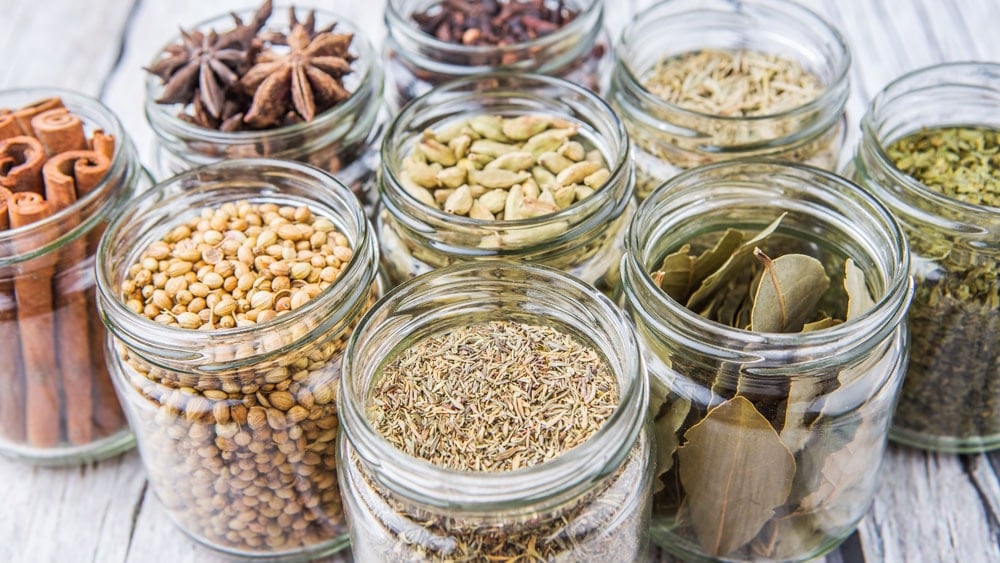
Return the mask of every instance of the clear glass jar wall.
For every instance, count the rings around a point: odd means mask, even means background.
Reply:
[[[384,50],[387,67],[386,102],[393,111],[397,111],[410,101],[426,93],[435,86],[453,79],[497,71],[534,72],[561,77],[599,93],[604,92],[611,63],[611,38],[603,26],[604,0],[568,0],[560,4],[579,13],[573,20],[556,31],[531,41],[498,47],[488,46],[469,46],[444,42],[420,30],[412,19],[414,14],[423,12],[441,2],[437,0],[388,0],[385,15],[386,36]]]
[[[348,346],[339,401],[344,426],[340,441],[340,480],[350,524],[353,554],[360,561],[479,561],[520,546],[535,550],[535,558],[554,561],[632,561],[647,556],[651,451],[645,412],[648,388],[638,347],[626,317],[613,303],[584,283],[549,268],[500,262],[456,265],[430,273],[397,288],[364,318]],[[405,454],[380,435],[365,415],[366,402],[383,363],[413,342],[442,331],[500,319],[531,324],[553,326],[592,345],[608,361],[622,394],[616,412],[591,439],[547,462],[513,471],[476,472],[445,469]]]
[[[318,169],[288,161],[234,160],[187,172],[158,185],[127,208],[102,240],[98,265],[100,305],[111,333],[109,356],[115,385],[132,427],[153,489],[179,528],[206,545],[233,555],[275,558],[315,557],[340,549],[348,543],[338,487],[335,440],[339,424],[335,402],[345,344],[358,321],[379,295],[377,246],[360,207],[347,187]],[[309,207],[314,215],[325,216],[346,239],[354,254],[330,287],[297,309],[263,323],[208,331],[166,326],[136,314],[123,303],[121,287],[127,273],[143,249],[204,209],[231,204],[238,210],[242,202]]]
[[[709,163],[744,157],[770,157],[834,169],[846,134],[845,106],[848,98],[850,55],[842,36],[815,13],[789,0],[752,0],[734,3],[723,0],[672,0],[661,2],[636,15],[622,33],[616,49],[609,100],[625,122],[634,145],[638,195],[641,200],[663,182],[681,171]],[[742,50],[761,52],[793,60],[818,77],[824,89],[820,97],[791,110],[761,116],[718,115],[687,109],[655,95],[645,85],[648,76],[664,58],[703,49]]]
[[[559,79],[534,75],[500,75],[463,78],[439,87],[410,104],[390,125],[383,143],[379,182],[380,202],[377,223],[383,264],[389,281],[394,285],[433,269],[457,262],[503,258],[545,264],[568,272],[608,293],[618,288],[617,264],[623,251],[623,231],[635,207],[633,196],[634,182],[628,137],[622,124],[607,104],[589,91]],[[584,144],[600,151],[611,174],[605,184],[589,197],[555,213],[529,219],[510,221],[484,221],[447,213],[420,202],[401,182],[402,163],[427,128],[437,128],[477,114],[508,116],[535,114],[563,118],[580,125],[579,134]]]
[[[987,63],[957,63],[921,69],[896,80],[876,96],[862,122],[862,140],[849,171],[858,182],[886,204],[902,224],[910,243],[916,290],[909,317],[913,354],[893,423],[891,437],[898,442],[922,448],[952,452],[977,452],[1000,448],[1000,256],[1000,208],[965,203],[927,188],[913,177],[899,170],[887,154],[889,146],[899,139],[925,128],[956,127],[983,127],[1000,129],[1000,65]]]
[[[706,166],[677,176],[643,202],[630,227],[622,270],[625,306],[635,322],[650,374],[651,407],[658,457],[654,481],[652,538],[663,548],[685,559],[800,561],[823,555],[848,536],[868,509],[876,488],[893,407],[906,366],[908,337],[904,319],[911,294],[906,243],[893,218],[875,200],[842,178],[809,167],[752,161],[737,161]],[[700,316],[663,292],[650,275],[667,255],[691,240],[710,245],[702,236],[731,228],[757,234],[782,213],[787,213],[767,244],[772,248],[813,256],[823,264],[831,280],[844,279],[845,259],[852,258],[863,272],[874,306],[866,313],[820,331],[790,333],[753,332],[729,327]],[[836,310],[846,297],[838,287],[823,310]],[[693,256],[711,247],[695,246]],[[727,478],[719,472],[735,471]]]
[[[0,340],[3,350],[0,372],[0,453],[34,464],[64,465],[106,458],[131,447],[133,442],[112,387],[105,364],[104,349],[105,334],[95,304],[93,267],[99,239],[106,225],[130,197],[152,183],[140,164],[134,146],[114,114],[97,100],[69,91],[49,89],[27,89],[0,92],[0,108],[20,108],[46,98],[59,97],[67,109],[82,120],[87,139],[99,128],[115,138],[115,147],[105,176],[85,194],[63,210],[23,227],[0,230]],[[0,214],[7,215],[7,205],[0,201]]]

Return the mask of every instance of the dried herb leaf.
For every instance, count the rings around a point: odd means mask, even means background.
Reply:
[[[774,515],[774,509],[784,504],[790,492],[796,466],[794,456],[782,442],[766,418],[759,413],[751,402],[742,396],[737,396],[710,410],[704,418],[685,432],[686,443],[678,449],[679,474],[686,493],[692,522],[702,548],[712,555],[725,556],[752,540]]]
[[[829,287],[830,281],[821,263],[813,257],[801,254],[787,254],[772,260],[756,247],[753,252],[755,257],[763,264],[764,273],[754,298],[754,302],[751,314],[751,330],[758,332],[797,332],[801,330],[805,322],[815,314],[815,308]]]
[[[802,378],[792,377],[790,381],[784,423],[780,436],[782,441],[793,453],[802,450],[812,437],[813,433],[806,421],[810,408],[823,391],[822,381],[814,377]]]
[[[691,244],[686,244],[677,251],[665,257],[659,270],[653,274],[654,282],[672,298],[683,302],[687,298],[693,279],[693,270],[695,259],[689,255]]]
[[[691,400],[683,399],[676,399],[666,408],[666,412],[654,419],[654,429],[656,448],[656,478],[653,484],[653,494],[657,493],[666,486],[662,478],[673,466],[673,457],[679,445],[679,438],[678,431],[690,411]],[[660,411],[665,403],[661,402],[656,412]]]
[[[812,552],[829,537],[818,529],[810,514],[794,513],[781,518],[775,518],[768,523],[765,529],[753,544],[753,552],[756,557],[772,560],[793,560],[801,558],[802,554]]]
[[[802,330],[799,332],[811,332],[821,330],[835,326],[842,323],[842,321],[827,316],[818,320],[804,324]]]
[[[745,236],[739,231],[734,229],[728,229],[712,248],[702,253],[694,260],[693,277],[694,283],[699,284],[709,275],[722,267],[726,262],[739,248]]]
[[[875,303],[870,293],[866,284],[865,273],[854,263],[853,259],[849,258],[845,261],[845,270],[844,287],[848,297],[848,302],[846,316],[847,321],[861,315],[874,307]]]

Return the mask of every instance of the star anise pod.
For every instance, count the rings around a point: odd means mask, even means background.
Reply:
[[[255,128],[273,127],[281,122],[289,111],[293,111],[306,121],[311,121],[317,115],[349,97],[350,93],[343,87],[342,77],[351,72],[351,62],[353,58],[348,51],[354,35],[347,33],[317,32],[312,29],[314,25],[308,17],[305,23],[294,22],[291,31],[287,36],[287,51],[279,53],[272,47],[258,54],[254,66],[241,78],[241,84],[250,92],[254,92],[252,105],[243,119],[246,124]]]

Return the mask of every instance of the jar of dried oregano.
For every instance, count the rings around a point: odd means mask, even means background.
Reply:
[[[114,392],[105,362],[105,333],[95,304],[94,262],[101,233],[129,198],[152,183],[140,164],[134,146],[114,114],[97,100],[73,92],[51,89],[26,89],[0,92],[0,454],[37,464],[64,465],[103,459],[131,447],[133,442]]]
[[[349,20],[328,12],[303,6],[276,9],[273,14],[268,0],[260,8],[219,16],[181,30],[181,34],[162,49],[147,67],[145,113],[157,139],[156,166],[160,179],[202,165],[229,159],[266,157],[294,160],[311,164],[335,175],[362,198],[375,167],[378,138],[382,131],[377,121],[382,103],[383,73],[377,54],[363,32]]]
[[[599,93],[605,91],[611,63],[611,39],[603,24],[605,3],[601,0],[500,0],[493,2],[477,2],[434,0],[388,0],[385,12],[386,35],[384,53],[387,64],[387,103],[394,111],[439,84],[457,78],[498,71],[531,72],[561,77]]]
[[[910,243],[916,290],[909,318],[912,341],[912,358],[896,411],[891,436],[894,440],[917,447],[950,452],[977,452],[1000,448],[1000,64],[964,63],[929,67],[899,78],[876,96],[862,122],[862,140],[849,173],[889,207],[902,224]]]
[[[340,479],[355,557],[360,561],[489,561],[512,560],[596,562],[639,560],[647,556],[649,516],[651,453],[646,413],[648,386],[638,346],[627,318],[610,300],[575,278],[544,266],[498,262],[457,264],[401,284],[365,316],[349,343],[338,402],[344,423],[339,446]]]
[[[908,334],[904,319],[912,292],[906,241],[890,213],[872,197],[845,179],[809,166],[743,160],[709,165],[677,175],[645,199],[630,226],[622,272],[626,306],[636,325],[650,374],[650,408],[657,450],[651,533],[655,543],[684,559],[802,561],[825,554],[850,535],[872,502],[896,396],[906,370]]]
[[[235,160],[199,168],[159,184],[124,210],[102,239],[98,264],[100,307],[113,338],[109,351],[114,382],[135,434],[152,487],[177,525],[200,542],[229,554],[272,558],[320,556],[346,546],[347,532],[338,488],[335,440],[339,425],[336,399],[342,358],[348,336],[379,293],[377,245],[360,206],[348,188],[323,171],[297,162],[262,160]]]
[[[439,87],[408,105],[392,122],[383,141],[379,183],[380,206],[377,218],[383,265],[393,285],[448,263],[504,258],[545,264],[568,272],[608,293],[618,288],[617,264],[622,253],[624,228],[634,209],[634,179],[626,130],[609,106],[592,92],[560,79],[536,75],[496,74],[460,79]]]
[[[840,33],[815,13],[791,0],[671,0],[659,3],[636,15],[623,32],[618,43],[609,99],[625,121],[634,144],[638,196],[642,200],[660,184],[681,171],[709,163],[744,157],[768,157],[834,169],[845,135],[845,108],[849,93],[850,53]]]

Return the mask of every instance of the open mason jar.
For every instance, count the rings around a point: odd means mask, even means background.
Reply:
[[[826,169],[834,169],[846,134],[845,108],[849,93],[850,52],[840,33],[815,13],[790,0],[754,0],[731,2],[724,0],[671,0],[659,3],[636,15],[623,32],[617,45],[609,100],[624,120],[635,147],[637,194],[642,200],[664,181],[684,170],[710,163],[744,157],[767,157],[814,165]],[[694,109],[659,96],[648,87],[649,79],[665,59],[704,50],[743,51],[773,55],[794,62],[818,79],[821,93],[801,105],[768,113],[763,106],[748,114],[711,112],[706,109]],[[677,87],[719,89],[704,67]],[[731,97],[738,102],[746,94]]]
[[[40,133],[0,138],[0,189],[8,184],[15,193],[0,191],[0,345],[0,454],[36,464],[64,465],[103,459],[132,447],[133,442],[109,379],[104,352],[105,332],[95,304],[94,262],[101,233],[129,199],[151,183],[124,128],[111,111],[95,99],[69,91],[50,89],[26,89],[0,92],[0,107],[15,110],[31,105],[35,110],[56,100],[69,112],[52,120],[57,129],[76,120],[84,145],[103,132],[103,141],[114,144],[107,156],[86,148],[58,154],[31,148]],[[56,196],[52,181],[63,186],[63,195]],[[12,122],[2,119],[15,114],[0,114],[5,129]],[[65,203],[65,187],[75,194]],[[68,131],[57,134],[65,140],[72,136]],[[72,158],[56,162],[69,154]]]
[[[495,262],[453,265],[400,285],[366,315],[349,344],[339,400],[343,421],[339,453],[341,485],[350,524],[353,554],[360,561],[478,561],[501,557],[528,557],[549,561],[635,561],[647,556],[651,450],[645,413],[648,391],[642,359],[629,322],[613,303],[591,287],[563,273],[541,266]],[[367,416],[367,409],[384,365],[396,354],[427,336],[494,320],[553,327],[588,344],[606,361],[617,383],[620,398],[611,416],[586,441],[541,463],[506,471],[455,470],[409,455],[383,436]],[[571,395],[565,395],[562,407],[573,404]]]
[[[195,169],[160,184],[130,205],[111,226],[102,241],[98,266],[100,307],[111,334],[109,356],[115,386],[131,423],[152,488],[177,526],[198,541],[228,554],[271,559],[317,557],[345,547],[348,539],[337,482],[336,439],[339,421],[335,402],[346,341],[362,315],[379,295],[377,246],[359,203],[345,186],[319,169],[288,161],[236,160]],[[222,292],[243,291],[247,262],[276,265],[269,248],[280,243],[265,243],[255,205],[272,206],[281,217],[293,216],[281,210],[307,208],[326,223],[314,232],[350,249],[351,257],[337,251],[325,264],[340,271],[327,288],[296,307],[293,293],[313,283],[319,264],[301,278],[294,265],[290,273],[279,275],[277,266],[248,285],[257,293],[244,292],[226,312],[226,299],[212,300]],[[180,308],[160,311],[184,323],[184,315],[195,315],[194,300],[180,299],[183,290],[208,303],[202,331],[186,325],[167,325],[137,313],[128,299],[142,283],[175,295]],[[221,212],[222,224],[203,234],[218,239],[219,254],[207,250],[196,264],[178,262],[189,247],[154,254],[142,250],[192,232],[188,220],[218,221]],[[160,307],[155,288],[136,308]],[[231,329],[224,321],[233,310],[248,315]],[[166,276],[142,282],[137,277],[150,269]],[[292,292],[291,310],[279,303]],[[171,271],[189,270],[180,277],[172,277]],[[231,260],[229,245],[239,249]]]
[[[844,179],[811,167],[756,161],[735,161],[710,165],[678,175],[644,201],[630,226],[622,269],[625,305],[636,325],[650,374],[652,419],[658,455],[654,484],[652,539],[666,550],[686,559],[803,561],[829,552],[852,532],[873,501],[895,399],[906,369],[908,336],[904,319],[911,294],[906,241],[890,213],[873,198]],[[710,240],[728,229],[758,234],[784,214],[777,228],[766,240],[751,238],[773,257],[780,252],[804,255],[818,261],[829,280],[844,279],[850,258],[864,274],[858,287],[870,293],[868,311],[851,316],[852,288],[831,282],[818,306],[830,316],[849,302],[845,322],[831,321],[801,332],[756,332],[702,317],[664,291],[651,275],[666,257],[689,244],[693,256],[714,248]]]
[[[445,42],[421,30],[413,19],[414,14],[422,13],[443,2],[439,0],[389,0],[386,5],[385,22],[387,33],[384,50],[387,63],[387,105],[396,112],[410,101],[426,93],[435,86],[453,79],[500,71],[543,74],[561,77],[598,93],[604,92],[611,63],[611,37],[603,27],[604,4],[603,0],[568,0],[559,2],[559,7],[577,11],[576,16],[560,28],[533,40],[500,46],[474,46]]]
[[[965,202],[927,187],[914,177],[900,170],[888,153],[896,141],[923,130],[953,127],[1000,129],[1000,65],[988,63],[952,63],[918,70],[895,80],[874,98],[862,122],[862,140],[848,174],[886,204],[902,225],[909,240],[916,290],[909,318],[913,354],[893,422],[891,439],[915,447],[950,452],[979,452],[1000,448],[1000,290],[1000,207]],[[958,156],[941,155],[942,160],[965,166]],[[999,162],[994,155],[992,167],[994,183]]]
[[[618,289],[617,264],[622,254],[624,229],[635,208],[633,194],[634,180],[628,139],[624,127],[609,106],[592,92],[560,79],[534,75],[497,74],[460,79],[439,87],[408,105],[392,122],[383,141],[379,180],[380,204],[377,221],[383,266],[393,285],[447,264],[498,258],[544,264],[567,272],[611,294]],[[426,129],[440,129],[476,114],[509,117],[539,115],[560,119],[579,127],[577,134],[588,149],[599,151],[610,175],[592,195],[554,213],[516,220],[482,220],[448,213],[419,200],[404,181],[403,161],[421,140]]]
[[[195,167],[224,160],[246,158],[270,158],[294,160],[310,164],[331,173],[353,190],[364,203],[365,183],[371,179],[377,157],[377,144],[381,131],[378,120],[382,100],[383,74],[377,54],[364,33],[349,20],[322,10],[315,10],[318,27],[336,22],[336,32],[353,34],[350,51],[356,58],[352,63],[352,72],[344,76],[344,87],[351,96],[309,121],[267,129],[229,132],[216,130],[196,125],[179,117],[178,112],[183,110],[179,104],[160,104],[154,101],[162,95],[164,86],[159,78],[151,73],[146,76],[145,114],[157,137],[156,164],[157,176],[162,179]],[[287,33],[291,25],[288,10],[276,10],[261,33]],[[194,30],[206,33],[212,29],[222,29],[232,25],[230,14],[224,14],[197,24]],[[252,19],[253,9],[237,12],[245,22]],[[169,44],[181,42],[179,36]],[[161,49],[156,58],[163,57]]]

